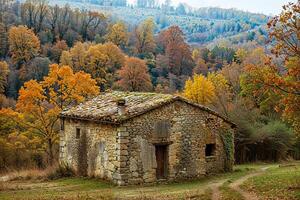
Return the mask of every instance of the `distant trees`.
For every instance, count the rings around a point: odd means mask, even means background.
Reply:
[[[6,56],[8,52],[8,37],[6,29],[4,24],[2,23],[0,23],[0,58],[2,58],[6,57]]]
[[[17,67],[18,68],[19,68],[26,63],[36,56],[37,56],[40,50],[40,43],[39,38],[35,35],[33,31],[24,26],[20,26],[16,27],[11,27],[8,33],[9,35],[9,49],[11,56],[12,60]]]
[[[77,42],[75,46],[68,51],[63,51],[61,58],[61,64],[65,65],[69,65],[73,70],[77,72],[81,70],[91,74],[94,79],[96,80],[98,85],[103,89],[107,88],[108,86],[112,86],[112,82],[117,78],[113,76],[115,72],[123,66],[125,61],[125,55],[117,46],[112,43],[98,44],[96,45],[87,43],[83,43]]]
[[[171,91],[175,91],[183,88],[184,82],[188,76],[192,75],[194,64],[192,57],[191,49],[189,45],[185,41],[183,33],[178,26],[172,26],[167,29],[159,33],[157,41],[161,50],[161,55],[157,61],[157,63],[159,70],[159,76],[163,77],[165,78],[159,80],[159,84],[165,86],[166,83],[164,79],[169,79],[167,81]]]
[[[21,18],[23,22],[29,29],[33,29],[35,32],[35,33],[39,33],[42,29],[45,24],[44,23],[46,19],[48,12],[48,4],[47,0],[26,0],[21,6]]]
[[[177,26],[171,26],[171,27],[164,31],[160,33],[160,38],[161,44],[162,44],[165,51],[165,55],[169,58],[169,62],[170,72],[175,75],[179,76],[180,75],[191,75],[192,70],[193,66],[193,61],[191,56],[192,54],[189,45],[185,42],[184,38],[183,33],[179,27]]]
[[[7,63],[4,61],[0,61],[0,95],[2,95],[5,91],[5,89],[7,85],[7,80],[9,72],[9,68]]]
[[[155,2],[156,4],[155,0],[137,0],[137,2],[136,2],[138,7],[143,8],[154,8],[156,6]]]
[[[106,35],[106,39],[110,42],[114,43],[114,44],[123,49],[127,46],[129,38],[128,34],[127,29],[124,23],[120,22],[118,22],[110,27],[109,30],[108,34]]]
[[[125,64],[118,72],[119,77],[120,79],[117,84],[120,87],[124,90],[133,91],[150,91],[152,90],[152,86],[150,77],[145,61],[142,60],[137,58],[129,57],[130,58],[126,58],[126,60]]]
[[[81,39],[85,41],[90,40],[94,40],[96,33],[101,34],[102,37],[105,33],[101,32],[101,28],[106,27],[106,17],[101,13],[97,12],[93,12],[85,10],[80,11],[78,10],[72,10],[67,4],[63,7],[55,6],[51,7],[46,0],[27,0],[21,7],[21,18],[23,23],[29,28],[34,30],[34,32],[40,36],[42,43],[53,42],[57,40],[65,40],[70,47],[72,44]]]
[[[155,45],[154,35],[154,31],[155,25],[153,19],[149,18],[140,24],[135,30],[135,44],[137,52],[141,57],[143,57],[150,53],[154,52],[156,44]]]

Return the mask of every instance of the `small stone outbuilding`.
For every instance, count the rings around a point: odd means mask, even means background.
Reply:
[[[115,91],[102,94],[95,98],[80,104],[61,113],[60,162],[69,165],[82,175],[95,176],[109,180],[119,185],[154,183],[158,181],[168,181],[201,177],[211,173],[215,173],[230,170],[233,164],[233,150],[234,124],[208,108],[191,102],[182,97],[173,95],[152,93],[120,92]]]

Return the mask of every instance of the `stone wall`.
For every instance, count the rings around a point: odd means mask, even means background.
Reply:
[[[136,184],[151,183],[156,181],[156,168],[157,166],[155,154],[155,145],[163,144],[168,145],[167,176],[167,180],[194,178],[200,177],[210,173],[220,172],[224,170],[224,165],[226,157],[223,144],[220,135],[224,129],[231,129],[230,125],[225,122],[220,118],[207,112],[183,102],[179,101],[151,111],[143,115],[129,120],[121,126],[122,131],[118,133],[123,136],[124,141],[122,144],[124,151],[120,152],[123,164],[119,172],[125,177],[121,180],[121,184]],[[158,123],[163,121],[169,123],[169,132],[166,137],[160,137],[156,133],[157,122]],[[214,155],[209,157],[205,157],[205,145],[214,143],[216,147]]]
[[[86,171],[87,175],[92,176],[97,176],[104,179],[113,180],[118,176],[118,168],[117,153],[116,149],[118,146],[116,142],[117,131],[117,127],[110,125],[98,124],[91,122],[75,120],[65,119],[64,122],[64,131],[61,131],[60,144],[60,162],[67,164],[77,171],[78,173],[86,167]],[[80,138],[76,138],[76,130],[78,127],[80,130]]]
[[[167,145],[167,173],[166,180],[197,178],[207,174],[223,171],[226,157],[223,144],[220,135],[225,130],[231,130],[230,124],[226,123],[220,118],[196,107],[181,101],[175,102],[153,110],[142,115],[131,119],[120,125],[106,125],[90,122],[65,119],[64,126],[64,130],[61,134],[60,151],[60,161],[69,165],[75,169],[80,168],[78,161],[82,162],[81,165],[85,166],[85,159],[80,159],[80,143],[84,137],[80,139],[76,139],[76,128],[80,128],[86,136],[86,158],[87,174],[91,176],[98,176],[102,178],[110,180],[119,185],[137,184],[152,183],[157,181],[156,174],[157,165],[156,160],[155,149],[156,145]],[[214,155],[209,157],[205,156],[205,145],[215,143],[215,150]]]

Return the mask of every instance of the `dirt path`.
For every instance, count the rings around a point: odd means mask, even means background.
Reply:
[[[219,200],[221,196],[221,191],[220,193],[219,187],[223,185],[227,180],[228,179],[225,179],[216,183],[214,183],[208,186],[208,187],[212,189],[212,200]]]
[[[250,178],[261,175],[262,174],[270,167],[265,167],[263,168],[262,168],[257,172],[252,173],[245,176],[235,181],[228,186],[232,188],[232,189],[238,192],[243,196],[245,200],[258,200],[259,198],[254,194],[241,189],[240,187],[244,182]]]

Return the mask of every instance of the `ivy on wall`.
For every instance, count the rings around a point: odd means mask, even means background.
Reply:
[[[225,171],[231,171],[233,166],[234,160],[234,135],[233,130],[225,130],[227,131],[223,131],[222,135],[221,133],[221,138],[223,145],[226,157],[225,162]]]

